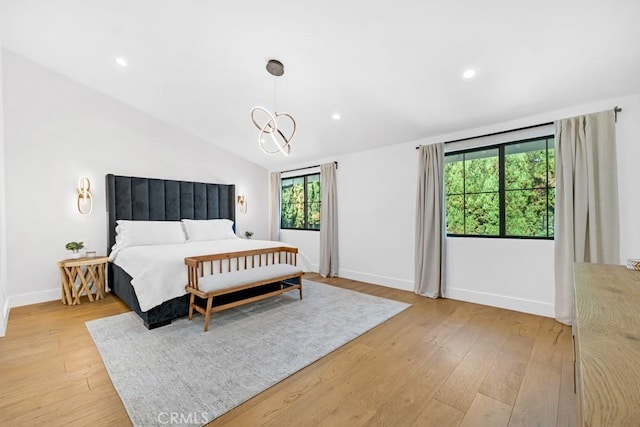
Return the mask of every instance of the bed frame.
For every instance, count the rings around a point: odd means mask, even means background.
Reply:
[[[122,176],[107,174],[106,179],[106,188],[108,223],[108,255],[115,242],[117,220],[178,221],[182,219],[229,219],[233,221],[235,230],[235,185],[229,185]],[[141,311],[137,297],[131,283],[131,276],[115,264],[109,263],[107,273],[109,289],[141,317],[146,327],[151,329],[168,324],[174,319],[188,315],[190,297],[186,295],[169,300],[145,312]],[[185,269],[185,285],[187,277]]]

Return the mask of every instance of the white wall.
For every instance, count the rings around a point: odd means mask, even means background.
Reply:
[[[4,102],[3,91],[3,64],[2,55],[0,55],[0,337],[4,336],[6,329],[9,307],[5,298],[7,278],[6,235],[6,223],[5,219],[6,215],[5,200],[5,174],[4,119],[3,106]],[[2,44],[0,40],[0,49]]]
[[[630,97],[620,100],[619,104],[623,109],[619,116],[616,128],[618,168],[618,179],[620,214],[621,246],[621,263],[630,258],[640,259],[640,200],[640,191],[638,186],[640,182],[640,94],[634,97]]]
[[[415,150],[404,144],[362,152],[338,158],[340,174],[337,178],[338,195],[339,241],[339,276],[408,290],[413,289],[414,259],[414,241],[417,158]]]
[[[308,267],[310,271],[317,272],[319,271],[319,231],[293,230],[281,230],[280,241],[288,243],[295,246],[299,249],[299,256],[303,258],[304,262],[301,266]]]
[[[105,190],[106,173],[234,184],[245,189],[249,208],[246,215],[237,213],[238,231],[253,230],[257,239],[267,239],[267,207],[268,179],[266,170],[146,115],[141,112],[6,50],[3,54],[4,66],[5,136],[8,268],[7,273],[7,293],[10,307],[60,298],[60,278],[56,262],[69,256],[63,245],[70,240],[88,241],[88,248],[104,254],[107,248]],[[76,209],[77,182],[80,176],[90,177],[95,209],[91,215],[80,215]]]
[[[338,190],[340,246],[340,276],[363,281],[412,291],[414,276],[414,243],[417,166],[416,146],[517,128],[612,108],[616,104],[623,108],[616,129],[617,133],[621,231],[621,261],[627,258],[640,258],[640,202],[637,189],[637,169],[640,164],[640,144],[637,137],[640,133],[640,94],[562,109],[517,120],[353,154],[332,159],[339,161]],[[447,242],[447,297],[549,316],[554,316],[553,241],[540,240],[449,238]],[[297,231],[283,234],[283,240],[306,247],[318,246],[317,233]],[[318,258],[312,259],[312,264],[318,265]]]

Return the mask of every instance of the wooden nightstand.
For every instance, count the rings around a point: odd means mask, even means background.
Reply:
[[[105,286],[105,266],[108,261],[108,257],[104,256],[99,257],[86,257],[74,259],[68,259],[58,262],[59,269],[60,267],[62,289],[61,296],[62,303],[70,305],[80,304],[80,297],[84,291],[90,302],[104,298]]]

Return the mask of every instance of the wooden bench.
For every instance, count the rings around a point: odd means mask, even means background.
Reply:
[[[302,280],[303,272],[301,268],[297,267],[297,248],[287,247],[269,248],[190,257],[185,258],[185,263],[188,268],[188,283],[185,289],[190,295],[188,318],[192,321],[193,309],[205,316],[204,323],[204,331],[207,332],[211,313],[256,301],[297,289],[302,300]],[[275,283],[280,285],[274,290],[269,290],[264,293],[214,306],[214,298],[232,293]],[[206,301],[206,307],[200,307],[195,300],[196,296]]]

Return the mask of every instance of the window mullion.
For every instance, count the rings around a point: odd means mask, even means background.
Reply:
[[[549,140],[548,137],[545,141],[545,145],[546,149],[545,151],[546,167],[546,211],[546,237],[549,238],[549,190],[550,192],[549,183]]]
[[[498,151],[499,155],[499,233],[500,237],[506,237],[506,221],[505,198],[505,149],[504,145],[500,146]]]
[[[309,229],[308,218],[308,176],[304,176],[304,187],[303,191],[304,211],[304,229]]]
[[[466,216],[467,212],[466,207],[466,197],[467,199],[466,190],[466,154],[463,154],[462,160],[463,164],[463,171],[462,169],[463,175],[463,232],[466,236],[467,231],[466,226]]]

